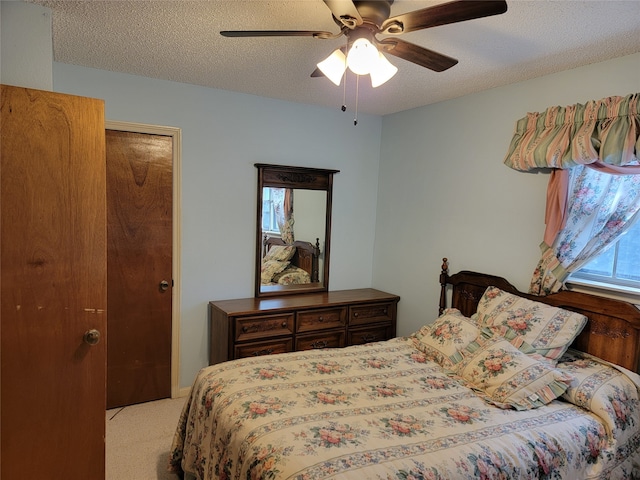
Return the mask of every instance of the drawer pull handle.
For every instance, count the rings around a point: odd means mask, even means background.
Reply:
[[[328,346],[328,342],[325,340],[319,340],[312,343],[311,342],[311,347],[315,349],[320,349],[324,348]]]
[[[323,322],[324,321],[324,317],[322,316],[320,316],[319,319],[320,322]]]
[[[256,331],[255,327],[255,325],[253,329],[246,325],[244,325],[241,329],[243,333],[248,333],[252,330]],[[286,329],[288,325],[286,321],[281,323],[281,327]],[[274,325],[268,325],[266,329],[262,329],[265,330],[270,330],[274,329]]]
[[[268,355],[273,353],[273,349],[269,348],[270,349],[265,349],[256,351],[252,353],[253,356],[257,356]]]
[[[354,317],[358,317],[358,312],[354,312]]]
[[[383,312],[386,316],[388,311],[386,307],[383,311]]]
[[[367,343],[374,341],[377,339],[377,335],[375,334],[366,334],[362,336],[362,340]]]

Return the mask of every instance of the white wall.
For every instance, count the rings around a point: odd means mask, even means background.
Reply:
[[[207,305],[209,301],[253,296],[254,279],[257,171],[253,163],[270,163],[336,169],[341,171],[334,176],[334,204],[331,252],[330,289],[369,287],[371,283],[378,167],[382,118],[375,116],[361,116],[357,127],[339,110],[320,108],[183,84],[62,64],[54,63],[54,89],[59,92],[105,99],[106,119],[178,127],[182,129],[182,246],[181,353],[180,386],[189,386],[198,370],[208,363],[208,344]]]
[[[443,257],[450,258],[450,271],[471,270],[502,275],[525,292],[539,257],[543,232],[547,174],[523,173],[509,169],[503,163],[517,120],[533,111],[544,111],[548,106],[574,104],[611,96],[640,92],[640,52],[633,55],[558,73],[385,117],[383,121],[374,261],[373,286],[400,295],[398,334],[405,335],[436,319],[439,294],[438,276]]]
[[[294,228],[295,240],[310,242],[315,245],[317,237],[320,239],[322,249],[324,249],[326,210],[327,193],[323,191],[299,189],[295,191],[294,198]]]
[[[1,30],[0,41],[0,83],[26,87],[43,90],[52,90],[53,86],[52,64],[53,58],[51,9],[38,5],[14,1],[0,1]]]

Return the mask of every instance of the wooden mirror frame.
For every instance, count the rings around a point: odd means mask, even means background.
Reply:
[[[328,291],[331,226],[332,198],[333,175],[340,170],[334,170],[267,164],[254,164],[258,171],[257,194],[257,208],[255,266],[255,297],[265,297],[298,294]],[[261,271],[263,247],[262,228],[263,187],[274,187],[325,191],[326,195],[324,248],[321,253],[323,266],[322,271],[321,282],[306,284],[278,286],[263,289],[261,283]],[[309,242],[317,239],[308,239]]]

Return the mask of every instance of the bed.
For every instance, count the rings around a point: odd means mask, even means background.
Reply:
[[[448,479],[640,479],[640,377],[638,373],[640,350],[640,312],[632,304],[568,291],[541,298],[522,294],[503,278],[465,271],[449,276],[445,262],[440,273],[441,295],[439,315],[425,315],[425,325],[408,337],[340,349],[315,350],[236,360],[204,368],[198,373],[179,421],[172,446],[169,470],[187,479]]]
[[[286,244],[280,237],[270,237],[265,235],[263,241],[263,253],[261,267],[261,285],[293,285],[315,283],[319,282],[319,239],[316,239],[316,245],[303,241],[296,241],[292,244]]]

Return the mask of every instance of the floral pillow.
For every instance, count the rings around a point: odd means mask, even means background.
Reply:
[[[570,349],[562,358],[556,367],[576,378],[563,395],[562,398],[595,414],[602,419],[609,435],[619,441],[625,441],[628,436],[632,435],[636,426],[640,424],[640,400],[639,393],[640,385],[636,385],[631,379],[621,371],[589,355]]]
[[[272,282],[272,278],[277,274],[283,271],[288,266],[290,262],[286,261],[269,260],[263,262],[261,266],[261,284],[268,284]]]
[[[463,351],[464,359],[455,366],[456,373],[461,377],[486,401],[502,408],[514,408],[518,410],[533,409],[547,404],[564,393],[572,380],[571,376],[554,368],[551,363],[535,354],[526,353],[533,351],[531,346],[523,342],[519,350],[510,341],[497,335],[491,337],[482,334]]]
[[[308,272],[301,268],[289,265],[290,266],[281,272],[274,275],[271,282],[283,285],[306,284],[311,283],[311,278]]]
[[[586,325],[587,319],[584,315],[530,300],[501,290],[495,287],[488,287],[479,302],[477,310],[477,320],[480,326],[493,327],[509,327],[535,348],[536,352],[554,362],[559,359]]]
[[[285,262],[289,261],[294,255],[296,251],[296,247],[291,245],[275,245],[270,248],[263,258],[263,263],[271,260]]]
[[[452,369],[455,363],[459,362],[462,358],[459,352],[465,348],[478,336],[480,332],[475,322],[469,318],[465,317],[459,310],[451,308],[445,310],[441,316],[432,324],[426,325],[413,335],[414,339],[414,345],[426,355],[428,359],[434,360],[444,368]]]

